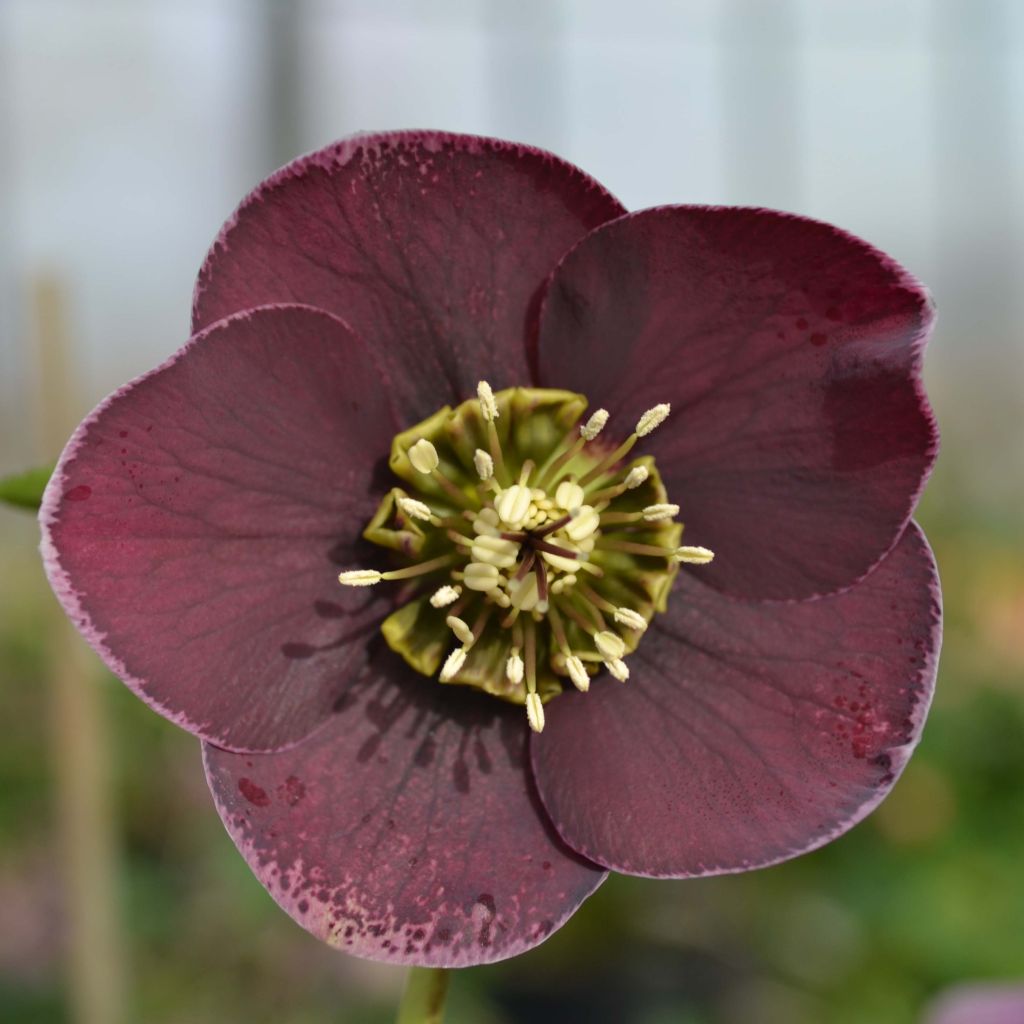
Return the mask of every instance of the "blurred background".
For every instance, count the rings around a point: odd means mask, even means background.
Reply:
[[[669,202],[755,204],[800,212],[844,226],[891,253],[931,286],[941,314],[926,373],[943,432],[944,452],[919,512],[942,568],[948,620],[937,699],[919,751],[888,801],[870,820],[822,851],[756,874],[674,884],[613,877],[559,933],[530,955],[455,977],[449,1020],[477,1024],[559,1021],[635,1024],[900,1024],[918,1021],[938,992],[963,981],[1024,979],[1024,404],[1024,7],[1018,0],[400,0],[0,0],[0,475],[55,457],[70,428],[109,390],[165,358],[187,338],[193,277],[218,227],[247,190],[283,161],[359,129],[430,127],[510,137],[551,149],[587,169],[632,209]],[[236,854],[208,799],[195,742],[145,709],[67,631],[39,568],[33,518],[0,508],[0,1020],[31,1024],[390,1021],[403,972],[341,956],[318,944],[278,910]]]

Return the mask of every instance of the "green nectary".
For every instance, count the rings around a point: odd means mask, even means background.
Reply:
[[[567,680],[584,691],[602,664],[623,683],[629,675],[624,658],[635,649],[654,614],[664,610],[679,561],[706,562],[713,556],[706,549],[679,547],[682,529],[651,456],[625,461],[634,444],[668,417],[668,405],[647,412],[624,444],[612,448],[600,435],[608,416],[602,409],[583,422],[586,397],[568,391],[517,387],[494,394],[482,381],[477,396],[452,409],[448,406],[394,438],[389,465],[402,484],[388,492],[363,534],[369,541],[391,550],[397,567],[388,571],[354,570],[340,574],[341,583],[364,586],[389,578],[401,586],[397,609],[381,627],[388,644],[418,671],[446,683],[467,685],[526,707],[531,727],[543,728],[543,703],[558,694]]]

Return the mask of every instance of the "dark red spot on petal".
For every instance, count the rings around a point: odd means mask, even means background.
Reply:
[[[318,600],[314,602],[314,611],[319,617],[331,619],[338,618],[343,618],[346,614],[344,609],[338,604],[333,602],[322,600]]]
[[[376,753],[381,741],[381,734],[373,734],[364,741],[357,753],[357,759],[358,763],[363,764],[367,763]]]
[[[87,485],[79,485],[70,489],[64,493],[64,498],[69,501],[84,501],[90,498],[92,494],[92,488]]]
[[[287,778],[278,788],[278,794],[280,798],[290,806],[294,806],[302,800],[306,793],[306,787],[300,779],[293,775]]]
[[[270,803],[270,798],[264,790],[249,779],[244,777],[238,781],[238,788],[241,793],[248,801],[257,806],[262,807],[267,807]]]
[[[827,335],[821,332],[815,332],[810,335],[810,341],[812,345],[819,347],[824,346],[827,342]]]
[[[281,652],[285,658],[296,660],[303,660],[311,657],[317,653],[317,648],[309,644],[294,642],[288,642],[281,645]]]
[[[474,746],[478,768],[482,774],[489,774],[492,770],[492,764],[491,759],[484,744],[478,739]]]
[[[426,736],[415,753],[414,758],[416,765],[423,767],[429,766],[432,762],[434,758],[437,743],[431,736]]]

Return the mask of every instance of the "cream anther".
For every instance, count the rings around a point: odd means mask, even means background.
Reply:
[[[648,625],[647,620],[637,612],[631,609],[624,607],[620,607],[615,609],[614,616],[615,621],[623,625],[632,630],[642,632],[646,630]]]
[[[494,474],[494,461],[490,454],[478,448],[475,451],[473,459],[475,469],[481,480],[488,480],[492,478]]]
[[[571,558],[544,551],[541,555],[545,562],[554,568],[566,573],[573,574],[581,568],[581,561],[576,557]],[[571,552],[575,555],[579,554],[577,546],[570,542],[559,539],[558,547]]]
[[[555,493],[555,502],[558,507],[567,511],[574,509],[582,505],[585,499],[584,489],[576,481],[564,480],[557,486]]]
[[[638,437],[643,437],[649,434],[666,420],[670,412],[670,403],[661,403],[646,411],[641,417],[634,431]]]
[[[482,562],[469,562],[464,571],[463,580],[467,588],[474,591],[485,592],[493,590],[499,586],[500,574],[498,568],[493,564]]]
[[[676,549],[672,556],[674,561],[700,565],[710,563],[714,557],[714,552],[704,547],[696,546],[683,546]]]
[[[680,508],[677,504],[666,503],[649,505],[642,510],[643,519],[648,522],[657,522],[671,519],[679,514]]]
[[[518,527],[526,518],[529,512],[533,494],[529,488],[518,484],[514,484],[500,493],[495,503],[495,510],[502,521],[511,526]]]
[[[629,677],[629,669],[625,662],[620,658],[606,659],[604,663],[611,675],[620,682],[626,682]]]
[[[499,536],[502,531],[500,527],[500,520],[497,512],[492,508],[484,508],[474,517],[472,525],[475,533],[482,535]]]
[[[591,441],[595,439],[607,423],[609,418],[609,412],[602,408],[595,411],[593,415],[580,428],[580,434],[584,440]]]
[[[585,668],[581,659],[575,655],[570,655],[566,660],[566,667],[573,685],[581,692],[588,692],[590,684],[590,677]]]
[[[440,680],[443,682],[449,682],[460,670],[466,661],[467,653],[464,648],[457,648],[450,653],[445,661],[440,673]]]
[[[634,489],[638,487],[648,479],[649,471],[645,466],[641,465],[632,468],[625,477],[624,484],[627,489]]]
[[[477,386],[477,393],[481,409],[481,413],[485,421],[493,421],[499,417],[499,413],[493,392],[489,384],[485,381],[480,381]]]
[[[457,586],[444,585],[432,594],[429,600],[431,606],[438,609],[451,604],[459,598],[462,588]]]
[[[508,591],[512,606],[525,612],[533,611],[538,605],[539,597],[537,583],[537,577],[534,573],[530,573],[520,580],[513,579],[508,586]]]
[[[420,473],[430,474],[439,466],[439,456],[433,444],[426,439],[420,439],[410,447],[407,454],[414,468]]]
[[[555,581],[551,586],[551,593],[557,596],[573,585],[577,582],[577,576],[573,573],[568,573]]]
[[[471,547],[471,557],[476,562],[489,563],[501,569],[511,568],[516,562],[519,551],[519,546],[517,542],[505,539],[499,536],[483,535],[477,537]]]
[[[623,640],[611,631],[604,630],[595,633],[593,638],[597,649],[600,655],[607,660],[620,659],[625,652],[625,644]]]
[[[397,499],[397,503],[401,511],[411,518],[425,521],[429,521],[433,518],[433,514],[430,509],[424,502],[408,497],[401,497]]]
[[[373,585],[381,581],[383,574],[377,570],[365,569],[358,569],[356,570],[344,571],[339,574],[338,579],[340,583],[346,586],[360,587]]]
[[[463,620],[453,615],[446,617],[446,624],[453,632],[458,640],[468,648],[474,641],[473,632],[467,623]]]
[[[537,693],[531,693],[526,695],[526,708],[528,720],[530,727],[533,731],[538,733],[542,732],[545,722],[543,705],[541,699]]]
[[[587,504],[573,510],[573,518],[563,528],[565,534],[573,541],[580,542],[591,536],[598,529],[600,522],[600,517],[594,508]]]
[[[524,663],[517,650],[513,649],[506,663],[506,677],[513,686],[520,686],[523,680],[525,668]]]
[[[547,520],[547,515],[543,510],[537,509],[533,506],[535,510],[529,515],[527,519],[522,522],[522,530],[534,530]]]

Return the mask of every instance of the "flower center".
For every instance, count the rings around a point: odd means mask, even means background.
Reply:
[[[530,727],[543,730],[545,703],[560,692],[566,679],[584,693],[602,665],[621,683],[629,678],[625,657],[635,649],[656,611],[663,611],[679,562],[708,563],[714,556],[707,548],[680,546],[683,525],[674,521],[680,508],[670,502],[651,456],[625,461],[637,442],[662,424],[671,411],[666,403],[648,410],[619,447],[605,445],[602,434],[609,415],[601,408],[584,421],[585,397],[561,390],[512,388],[496,394],[482,381],[476,398],[443,410],[393,439],[390,467],[407,486],[391,489],[364,532],[366,539],[397,552],[403,564],[391,570],[355,569],[340,573],[341,584],[364,587],[385,580],[400,582],[399,607],[381,626],[386,640],[415,669],[444,683],[467,684],[525,707]]]

